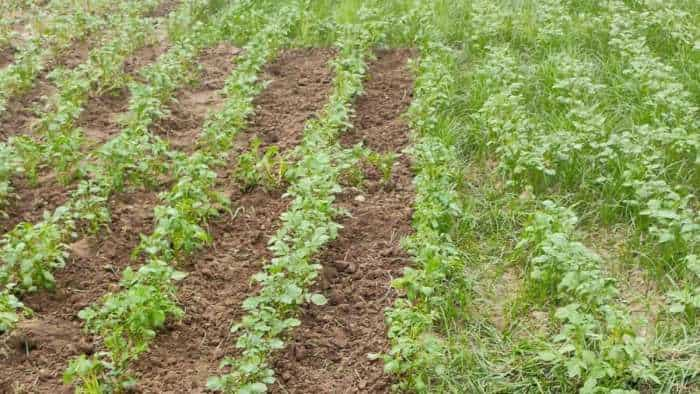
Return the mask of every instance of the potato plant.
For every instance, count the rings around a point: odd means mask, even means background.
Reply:
[[[95,232],[109,222],[110,216],[107,203],[110,196],[126,187],[128,181],[133,185],[150,185],[166,168],[165,160],[167,147],[163,141],[151,137],[147,130],[156,117],[164,114],[163,109],[178,87],[188,81],[187,70],[191,69],[193,60],[199,50],[212,41],[211,29],[197,22],[199,27],[194,31],[198,34],[176,44],[156,62],[143,71],[146,83],[133,82],[130,86],[132,93],[129,110],[126,114],[125,127],[121,134],[98,149],[90,159],[92,163],[87,170],[87,179],[81,180],[67,202],[37,223],[21,223],[3,237],[0,258],[2,270],[9,270],[18,263],[18,252],[23,260],[33,262],[24,266],[25,277],[44,278],[26,289],[31,291],[54,287],[52,271],[61,267],[65,260],[69,242],[77,235],[75,231],[82,229]],[[25,246],[24,239],[30,239],[39,246],[29,248]],[[32,149],[39,149],[34,141],[27,138],[27,146]],[[184,6],[177,11],[188,15],[189,6]],[[60,262],[54,250],[61,250]],[[25,288],[16,286],[15,292]]]
[[[86,322],[85,330],[101,336],[107,351],[91,357],[81,356],[71,361],[64,375],[65,382],[77,384],[79,390],[99,392],[106,390],[123,390],[133,385],[134,381],[128,372],[128,366],[145,351],[167,318],[180,318],[183,312],[176,303],[176,282],[184,278],[184,274],[175,270],[172,266],[211,241],[204,225],[210,219],[229,207],[229,201],[215,190],[217,176],[213,168],[222,164],[222,159],[231,147],[233,138],[246,126],[248,116],[253,113],[253,99],[265,86],[257,80],[260,70],[275,55],[286,39],[286,31],[279,26],[290,26],[296,14],[294,9],[285,8],[277,15],[270,17],[264,28],[252,38],[227,81],[224,91],[226,98],[223,110],[210,115],[204,125],[198,143],[199,149],[191,155],[172,154],[172,171],[179,179],[172,188],[160,196],[163,203],[155,208],[155,227],[152,233],[142,236],[141,244],[133,253],[145,255],[146,263],[137,272],[129,268],[123,271],[122,291],[105,295],[98,304],[82,311],[79,316]],[[214,132],[218,141],[211,141]],[[235,6],[229,12],[239,10]]]
[[[614,280],[601,271],[602,260],[582,244],[571,240],[578,220],[573,212],[550,201],[544,201],[542,210],[534,214],[529,225],[524,228],[519,247],[530,249],[527,289],[529,302],[552,303],[557,307],[554,318],[561,323],[560,331],[549,340],[542,343],[543,350],[537,356],[542,363],[548,366],[559,381],[568,381],[569,390],[576,388],[582,393],[591,393],[614,390],[633,389],[644,384],[659,383],[654,371],[653,356],[643,337],[636,334],[640,329],[626,310],[617,304],[618,292]]]
[[[415,142],[408,151],[413,158],[416,173],[414,183],[416,191],[413,220],[415,233],[404,241],[403,246],[414,258],[415,265],[405,269],[403,276],[395,280],[392,285],[405,292],[406,297],[397,300],[387,314],[388,335],[392,348],[385,354],[372,357],[382,357],[387,372],[401,376],[397,389],[429,393],[431,381],[440,370],[447,367],[447,347],[435,331],[442,317],[460,306],[459,297],[469,293],[469,282],[460,275],[464,262],[459,250],[450,238],[463,212],[455,187],[460,174],[458,153],[445,139],[452,131],[444,129],[444,111],[451,103],[454,83],[451,65],[455,56],[449,48],[438,43],[435,31],[425,28],[418,32],[416,39],[423,55],[414,65],[416,76],[414,98],[408,111],[409,122],[415,135]]]
[[[331,62],[335,73],[332,92],[318,120],[307,123],[302,143],[292,155],[299,159],[288,169],[290,184],[285,194],[293,199],[291,206],[281,217],[282,226],[268,243],[274,257],[253,279],[261,285],[260,293],[245,300],[243,306],[247,312],[240,322],[233,325],[231,331],[239,335],[235,346],[242,351],[239,358],[226,358],[221,363],[221,368],[228,368],[230,372],[208,379],[208,389],[230,393],[259,393],[267,391],[267,387],[275,381],[274,373],[269,364],[270,354],[284,347],[284,334],[301,323],[296,317],[299,307],[304,303],[325,304],[324,295],[312,293],[309,288],[317,276],[321,266],[313,262],[313,256],[327,243],[336,237],[341,226],[334,219],[343,212],[334,205],[335,194],[341,191],[339,177],[353,162],[352,150],[344,152],[337,144],[337,134],[348,128],[354,98],[362,92],[362,83],[367,67],[365,61],[370,55],[370,47],[380,38],[381,24],[370,19],[360,24],[343,26],[343,32],[337,44],[339,51],[337,58]]]

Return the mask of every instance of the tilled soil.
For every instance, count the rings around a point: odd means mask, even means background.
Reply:
[[[411,207],[413,199],[410,165],[408,158],[403,153],[395,165],[391,182],[386,185],[381,185],[381,177],[374,169],[369,169],[363,190],[347,188],[339,198],[339,205],[349,211],[351,216],[341,221],[343,227],[338,238],[317,258],[323,265],[323,271],[315,290],[326,294],[329,301],[325,306],[305,306],[302,317],[302,324],[294,333],[285,352],[274,362],[279,381],[272,392],[283,393],[377,393],[389,391],[391,380],[383,371],[382,362],[369,360],[367,354],[386,351],[388,347],[383,311],[392,304],[396,294],[390,287],[391,280],[400,276],[403,268],[408,264],[408,256],[400,249],[399,241],[411,232]],[[412,81],[406,62],[412,52],[405,50],[379,51],[377,60],[371,64],[365,86],[365,94],[357,100],[355,128],[342,137],[343,144],[348,147],[359,142],[375,151],[400,153],[409,143],[409,129],[401,117],[411,101]]]
[[[15,55],[15,51],[14,47],[10,46],[6,46],[5,48],[0,49],[0,69],[1,69],[10,64],[14,61]]]
[[[280,215],[288,208],[289,200],[281,198],[281,191],[267,192],[259,188],[245,194],[228,177],[236,162],[236,155],[231,155],[227,171],[221,173],[221,186],[224,192],[231,195],[234,216],[224,215],[212,223],[210,229],[214,242],[212,246],[193,258],[183,269],[189,274],[180,285],[178,298],[186,314],[183,320],[172,324],[158,336],[150,351],[142,356],[134,368],[142,392],[161,393],[204,392],[207,377],[220,373],[218,365],[222,358],[234,352],[230,326],[244,315],[241,305],[245,298],[257,290],[249,279],[262,268],[263,261],[271,257],[267,248],[267,242],[277,229]],[[281,146],[291,146],[300,140],[305,121],[321,108],[327,99],[331,78],[330,71],[326,65],[333,52],[326,50],[295,50],[286,50],[274,63],[267,66],[264,79],[272,82],[256,100],[256,113],[248,130],[237,139],[237,151],[247,150],[247,141],[254,136],[274,141]]]
[[[94,302],[107,291],[117,290],[121,271],[126,267],[135,263],[130,257],[131,251],[138,245],[140,233],[147,232],[152,228],[153,210],[158,201],[156,192],[141,192],[120,195],[111,202],[112,222],[101,237],[85,237],[71,245],[71,255],[65,268],[56,272],[56,290],[52,292],[41,292],[23,297],[23,302],[36,313],[33,318],[22,322],[8,338],[1,338],[9,345],[0,356],[0,392],[60,393],[73,391],[61,384],[61,377],[69,359],[83,353],[93,353],[95,346],[92,339],[81,332],[81,320],[76,316],[79,311]]]
[[[12,180],[16,195],[11,201],[7,210],[8,218],[0,218],[0,231],[3,233],[10,230],[17,224],[21,222],[34,222],[39,221],[45,211],[51,212],[60,205],[66,202],[74,185],[64,185],[60,183],[55,174],[49,169],[41,169],[37,184],[32,185],[25,179],[19,178]],[[86,142],[82,148],[86,153],[117,135],[121,131],[120,116],[128,110],[129,95],[127,88],[106,92],[89,98],[85,108],[75,126],[82,128],[86,138]],[[131,56],[125,63],[125,69],[137,61],[141,64],[154,61],[160,53],[157,47],[153,48],[149,47]],[[13,120],[21,124],[24,131],[20,134],[31,135],[32,123],[38,119],[33,116],[15,115],[19,116]],[[39,84],[48,85],[44,91],[53,93],[56,89],[45,80],[40,80]],[[139,70],[132,68],[128,75],[133,75]]]
[[[218,111],[224,103],[221,93],[227,78],[234,66],[233,59],[241,50],[228,44],[221,44],[216,47],[206,49],[199,57],[198,66],[200,71],[196,77],[199,81],[194,86],[180,91],[177,95],[168,115],[157,122],[153,129],[156,134],[164,138],[172,148],[190,153],[196,149],[195,142],[201,131],[201,127],[209,113]]]
[[[368,360],[367,354],[388,350],[383,311],[396,299],[390,283],[409,262],[399,245],[400,239],[411,232],[410,220],[413,197],[409,158],[400,151],[409,144],[409,129],[401,118],[411,100],[412,80],[405,61],[413,54],[407,50],[378,51],[378,59],[371,64],[364,94],[356,102],[355,128],[342,136],[341,143],[347,147],[360,143],[378,152],[400,152],[390,183],[383,184],[379,172],[368,166],[364,184],[360,189],[348,186],[337,200],[352,216],[340,219],[344,229],[318,258],[325,268],[315,289],[330,299],[326,306],[305,306],[301,324],[289,340],[289,346],[273,360],[279,379],[272,392],[323,393],[388,392],[391,382],[380,361]],[[251,138],[261,138],[264,147],[277,144],[284,152],[300,143],[305,122],[321,109],[330,92],[332,75],[327,64],[335,52],[327,49],[289,49],[265,69],[265,79],[273,81],[256,100],[256,112],[248,131],[238,136],[235,149],[225,169],[219,171],[219,188],[233,200],[232,214],[225,213],[208,226],[214,243],[179,267],[189,275],[179,284],[178,298],[186,314],[182,321],[168,323],[150,348],[132,368],[139,381],[138,391],[146,393],[203,392],[207,377],[219,373],[218,364],[224,356],[237,354],[229,326],[243,316],[241,301],[258,290],[249,280],[270,257],[266,242],[278,227],[280,215],[289,204],[280,191],[241,191],[230,176],[240,153],[248,149]],[[82,323],[76,314],[108,291],[117,291],[121,271],[128,266],[138,266],[142,262],[130,258],[131,251],[139,244],[139,234],[152,231],[154,207],[159,203],[156,191],[121,193],[112,200],[113,222],[101,236],[86,237],[71,245],[71,256],[65,269],[56,272],[57,290],[25,296],[23,301],[37,313],[24,322],[6,340],[7,347],[0,355],[0,392],[67,393],[73,390],[60,382],[68,360],[82,353],[90,354],[101,348],[100,342],[81,331]],[[172,106],[172,115],[158,125],[157,132],[174,146],[191,153],[193,139],[207,112],[219,108],[223,99],[217,93],[229,71],[236,48],[224,46],[209,50],[200,61],[203,66],[202,85],[189,87],[178,94],[179,104]],[[105,142],[118,130],[117,115],[125,110],[128,95],[124,92],[116,96],[92,99],[80,122],[95,143]]]

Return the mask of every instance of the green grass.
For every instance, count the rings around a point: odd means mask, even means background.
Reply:
[[[670,2],[660,12],[652,2],[626,2],[610,10],[607,2],[463,1],[439,1],[423,19],[456,51],[453,73],[458,76],[451,104],[440,117],[442,139],[459,148],[464,182],[459,187],[463,208],[462,222],[453,234],[465,263],[464,276],[472,286],[463,290],[469,303],[442,310],[432,329],[444,341],[448,363],[432,372],[428,392],[585,392],[584,383],[591,374],[590,369],[572,378],[538,356],[545,348],[557,348],[552,341],[565,325],[559,317],[561,288],[543,285],[531,279],[531,248],[517,249],[529,217],[539,212],[542,200],[554,200],[580,217],[571,238],[597,256],[596,269],[616,282],[616,292],[604,301],[630,320],[617,327],[627,327],[643,342],[641,358],[626,361],[646,368],[653,378],[620,369],[615,376],[598,379],[600,393],[620,389],[648,392],[693,392],[699,389],[700,358],[694,353],[699,333],[693,319],[669,313],[667,292],[697,286],[697,281],[685,266],[685,256],[697,253],[698,238],[694,229],[697,202],[690,194],[697,185],[694,148],[677,148],[686,144],[693,146],[697,129],[698,53],[693,40],[697,40],[698,4],[686,1]],[[388,35],[391,45],[406,45],[414,31],[410,27]],[[408,15],[415,2],[397,1],[386,8],[397,15]],[[587,344],[599,359],[610,357],[605,349],[617,342]],[[626,45],[640,37],[646,50],[627,52]],[[667,128],[684,128],[688,133],[672,135]],[[607,148],[616,152],[609,157],[599,155]],[[659,200],[658,208],[648,201]]]

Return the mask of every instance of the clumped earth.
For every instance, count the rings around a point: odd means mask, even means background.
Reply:
[[[351,214],[340,221],[344,227],[338,238],[317,259],[325,266],[316,288],[331,300],[326,306],[307,307],[302,314],[302,326],[294,333],[286,350],[273,361],[280,377],[274,392],[388,392],[391,381],[382,371],[381,362],[367,359],[367,353],[387,349],[383,312],[396,296],[389,284],[409,261],[398,242],[410,232],[412,191],[409,159],[400,151],[409,144],[409,130],[402,116],[411,100],[412,81],[406,62],[413,53],[407,50],[381,50],[371,65],[364,95],[358,98],[352,128],[340,140],[344,148],[359,144],[380,153],[395,152],[399,155],[390,180],[386,183],[376,169],[366,165],[363,184],[348,187],[339,197],[339,204]],[[274,146],[287,153],[300,143],[306,122],[316,116],[328,98],[333,76],[328,62],[336,55],[333,49],[287,49],[266,66],[262,77],[270,83],[255,101],[255,114],[247,130],[239,135],[226,167],[218,171],[218,189],[232,199],[233,209],[208,225],[214,243],[179,267],[189,275],[179,284],[178,299],[186,314],[181,321],[171,321],[132,369],[139,382],[137,391],[147,393],[200,392],[225,355],[235,354],[229,325],[243,315],[241,302],[257,289],[250,279],[270,256],[266,242],[278,228],[280,215],[290,205],[281,190],[243,190],[232,176],[239,155],[248,149],[253,138],[261,140],[261,149]],[[68,359],[101,350],[98,340],[83,332],[78,312],[99,299],[105,292],[118,290],[121,270],[142,264],[130,254],[140,241],[139,233],[149,233],[153,226],[153,209],[159,202],[158,193],[168,188],[168,182],[155,191],[129,190],[115,195],[110,202],[112,221],[101,235],[82,237],[71,244],[69,262],[56,273],[56,291],[27,295],[22,301],[36,313],[29,319],[23,320],[7,339],[0,360],[0,392],[68,393],[73,390],[60,381]],[[219,93],[240,49],[224,44],[204,51],[198,60],[201,69],[194,83],[178,92],[167,116],[155,124],[152,131],[177,149],[189,153],[207,113],[219,109],[224,99]],[[63,186],[53,175],[42,176],[35,186],[22,181],[16,185],[19,197],[9,207],[9,218],[0,222],[3,232],[22,221],[35,222],[66,201],[74,186]],[[116,136],[120,129],[120,115],[127,110],[129,92],[124,89],[91,97],[78,122],[88,138],[86,152]],[[34,89],[11,105],[2,127],[3,136],[30,134],[36,117],[31,109],[51,93],[49,84],[43,75]],[[125,70],[136,77],[139,68],[168,49],[159,44],[145,47],[126,62]],[[84,49],[78,48],[61,62],[75,62]]]

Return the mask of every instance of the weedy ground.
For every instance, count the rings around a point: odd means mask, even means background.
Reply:
[[[51,1],[9,0],[0,4],[0,359],[0,392],[136,392],[327,393],[691,393],[700,391],[700,225],[697,196],[700,179],[700,2],[689,0],[497,0],[296,0],[285,2],[241,0]]]

